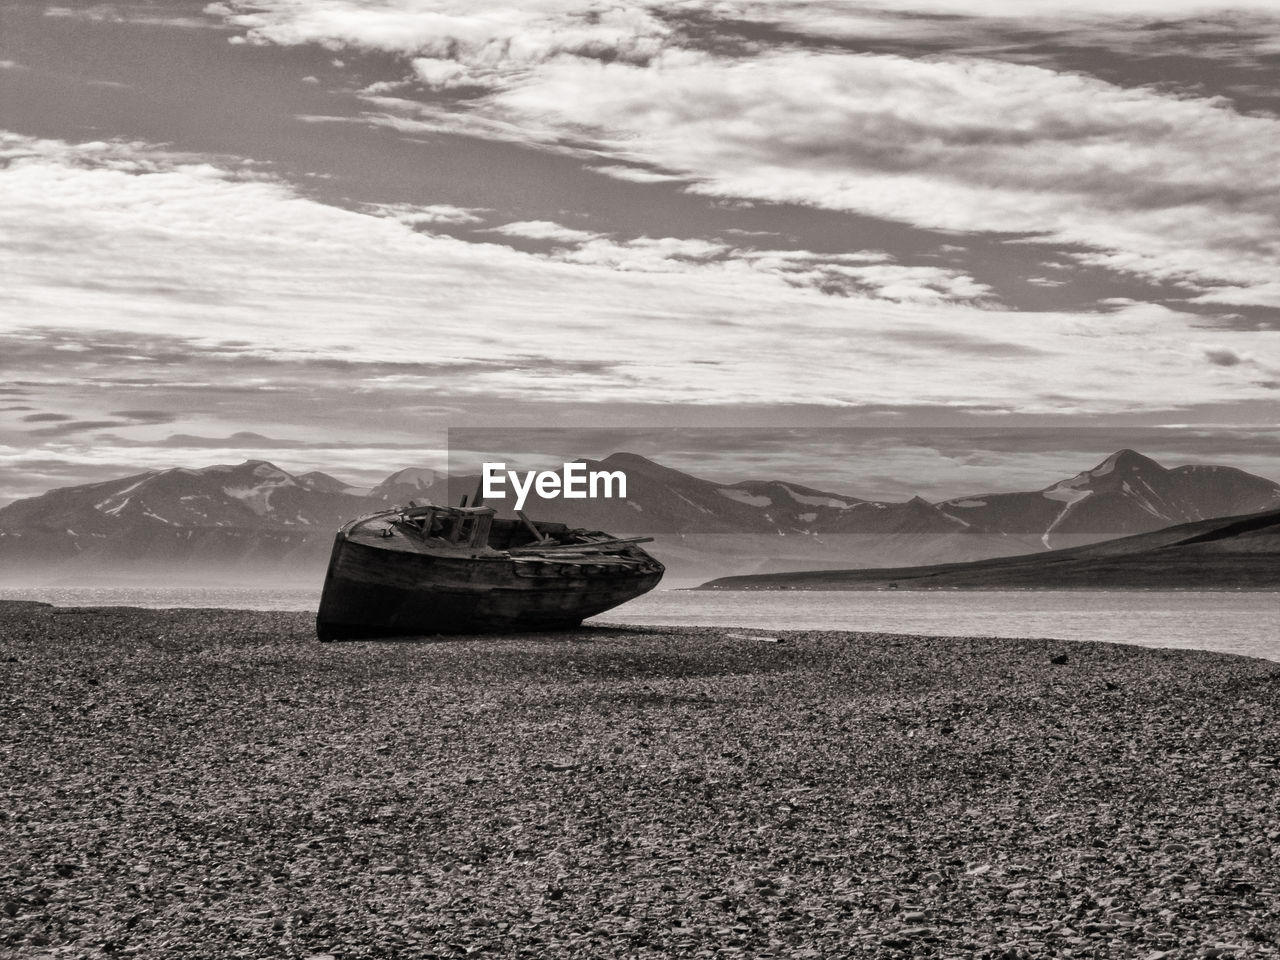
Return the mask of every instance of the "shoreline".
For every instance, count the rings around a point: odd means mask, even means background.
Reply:
[[[598,626],[562,634],[526,634],[420,643],[314,641],[308,614],[215,610],[1,607],[0,645],[10,797],[1,826],[14,853],[1,890],[11,919],[0,948],[25,956],[194,955],[377,958],[488,953],[536,956],[1138,956],[1273,955],[1280,942],[1280,698],[1280,664],[1233,655],[1074,641],[923,637],[822,631],[745,631],[785,639],[777,644],[728,637],[727,628]]]
[[[647,628],[683,625],[725,630],[794,630],[887,633],[925,637],[1049,637],[1072,642],[1097,642],[1222,652],[1280,662],[1277,612],[1255,593],[1088,591],[1086,604],[1076,592],[1034,593],[1019,591],[949,592],[871,592],[823,591],[754,593],[738,602],[739,592],[706,591],[690,596],[681,591],[668,591],[665,598],[648,595],[586,621],[586,628],[602,625]],[[22,599],[0,597],[0,612],[5,603],[35,602],[57,607],[151,610],[207,610],[222,614],[274,612],[314,618],[314,606],[245,605],[243,595],[199,597],[181,590],[170,603],[155,603],[156,597],[88,596],[48,595]],[[1162,603],[1162,609],[1153,611],[1149,605]]]

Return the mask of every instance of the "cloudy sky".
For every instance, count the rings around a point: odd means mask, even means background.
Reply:
[[[890,438],[845,463],[849,491],[881,496],[907,486],[936,496],[1049,483],[1127,445],[1171,462],[1225,462],[1280,478],[1280,7],[1271,0],[864,0],[528,0],[508,5],[460,0],[250,0],[59,3],[5,0],[0,20],[0,500],[152,467],[265,459],[367,483],[405,465],[440,463],[445,428],[466,425],[880,426]]]

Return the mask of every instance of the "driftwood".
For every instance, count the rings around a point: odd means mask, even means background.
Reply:
[[[752,635],[737,633],[726,633],[725,636],[730,639],[747,640],[769,643],[780,643],[784,642],[780,638],[772,636]]]

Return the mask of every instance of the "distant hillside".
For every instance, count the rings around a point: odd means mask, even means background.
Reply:
[[[956,498],[938,504],[939,511],[979,528],[994,528],[1010,534],[1035,535],[1046,548],[1070,546],[1073,536],[1105,534],[1109,537],[1144,532],[1173,524],[1280,508],[1280,485],[1229,466],[1193,465],[1170,468],[1127,448],[1112,455],[1093,468],[1036,492],[985,494]]]
[[[698,589],[717,590],[1042,589],[1135,589],[1280,590],[1280,510],[1183,524],[1154,532],[1044,553],[955,564],[893,568],[798,572],[759,576],[724,577],[704,584]]]
[[[384,507],[406,504],[413,499],[430,499],[441,492],[440,485],[446,478],[427,468],[407,468],[394,473],[370,491],[367,498],[372,504],[369,509],[378,509],[378,503]]]
[[[784,480],[750,480],[733,483],[712,482],[629,453],[617,453],[601,461],[587,461],[591,469],[624,470],[629,480],[627,501],[541,501],[532,496],[525,510],[535,516],[555,515],[575,524],[623,532],[699,537],[725,535],[772,538],[770,546],[755,548],[762,563],[772,556],[802,553],[840,566],[902,564],[980,559],[1083,544],[1130,533],[1144,532],[1187,521],[1280,508],[1280,484],[1226,466],[1185,466],[1169,469],[1131,450],[1120,450],[1089,470],[1032,492],[974,494],[934,504],[918,497],[902,502],[877,501],[812,488]],[[453,479],[448,485],[452,501],[475,490],[478,476]]]
[[[177,469],[138,474],[116,480],[59,489],[14,503],[0,510],[0,574],[11,580],[27,580],[42,574],[71,580],[152,577],[255,582],[263,578],[281,582],[309,582],[322,573],[337,526],[369,509],[366,493],[319,472],[294,476],[265,461],[248,461],[238,465],[218,465],[197,470]]]
[[[668,582],[695,582],[719,575],[950,563],[1024,554],[1152,530],[1184,521],[1280,508],[1280,484],[1224,466],[1188,466],[1169,469],[1130,450],[1119,451],[1089,470],[1038,491],[971,495],[934,504],[917,497],[904,502],[875,501],[774,479],[724,483],[703,479],[626,452],[588,463],[591,469],[624,470],[629,481],[626,500],[530,500],[524,509],[531,516],[614,533],[656,535],[655,551],[668,563]],[[311,582],[322,576],[334,533],[343,521],[418,498],[453,503],[476,490],[478,477],[447,477],[422,468],[401,469],[367,492],[320,472],[295,475],[263,460],[237,464],[141,473],[111,481],[62,488],[0,508],[0,578],[9,583],[58,579],[78,582],[154,578],[228,582]],[[509,513],[512,499],[491,504]]]

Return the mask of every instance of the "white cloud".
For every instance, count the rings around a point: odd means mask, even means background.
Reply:
[[[437,204],[421,205],[400,203],[398,204],[366,204],[363,209],[372,214],[389,218],[406,225],[416,227],[440,224],[455,225],[466,225],[482,222],[482,217],[476,214],[486,211],[480,208],[464,208],[447,204]]]
[[[687,180],[687,176],[658,172],[642,168],[622,165],[587,166],[587,170],[620,180],[637,183],[655,183]]]
[[[1176,22],[1179,29],[1200,30],[1204,21],[1249,17],[1262,24],[1280,24],[1274,0],[1080,0],[1071,4],[1029,3],[1025,0],[861,0],[856,5],[840,0],[683,0],[678,5],[660,0],[525,0],[517,6],[481,6],[462,0],[332,0],[303,4],[293,0],[228,0],[208,5],[205,10],[245,30],[254,42],[284,44],[317,43],[336,49],[346,46],[453,60],[465,65],[479,77],[495,78],[507,69],[527,68],[565,53],[643,63],[679,38],[661,16],[666,13],[737,22],[776,24],[795,31],[834,38],[919,36],[954,37],[959,18],[1006,21],[1026,29],[1065,29],[1075,26],[1166,26]]]
[[[256,42],[320,44],[392,51],[420,63],[418,79],[431,86],[477,84],[490,94],[448,106],[389,97],[370,98],[385,114],[373,120],[408,131],[446,131],[518,142],[589,158],[598,173],[645,183],[667,176],[691,181],[689,190],[726,198],[805,204],[953,231],[1014,231],[1096,250],[1084,262],[1186,286],[1219,302],[1250,304],[1272,296],[1257,291],[1274,277],[1280,255],[1280,120],[1237,114],[1223,101],[1119,87],[1088,76],[971,57],[918,59],[758,46],[739,56],[691,51],[661,17],[657,0],[539,0],[512,8],[478,9],[462,0],[334,0],[310,6],[279,0],[240,0],[219,8]],[[819,0],[692,2],[681,13],[774,23],[822,37],[948,26],[935,16],[1001,18],[1030,29],[1080,24],[1115,36],[1194,33],[1247,16],[1253,32],[1280,39],[1280,17],[1271,0],[1084,0],[1080,4],[1030,6],[1021,0],[874,0],[856,6]]]
[[[1165,55],[1185,49],[1237,54],[1243,50],[1262,55],[1280,36],[1280,14],[1272,0],[1083,0],[1068,4],[1030,3],[1025,0],[862,0],[856,6],[840,0],[715,0],[699,5],[705,11],[730,19],[770,25],[817,39],[856,40],[910,40],[980,52],[984,46],[997,57],[1051,57],[1053,45],[1097,44],[1111,49]],[[1048,42],[1028,45],[1040,49],[1018,51],[1010,36],[1028,37],[1038,33]]]
[[[1034,21],[1040,19],[1068,19],[1089,20],[1112,18],[1148,18],[1162,21],[1244,11],[1275,15],[1276,9],[1272,0],[1075,0],[1069,5],[1021,0],[859,0],[861,10],[882,10],[908,14],[977,17],[1004,17]],[[835,9],[829,0],[783,0],[781,8],[830,10]]]
[[[773,250],[736,247],[723,242],[696,238],[646,237],[618,240],[597,233],[571,228],[549,221],[522,221],[491,228],[485,232],[532,239],[554,241],[558,247],[543,256],[555,261],[605,267],[622,272],[663,273],[715,272],[722,274],[753,272],[775,277],[791,286],[813,288],[828,294],[874,297],[895,302],[939,303],[972,301],[994,303],[994,291],[960,271],[941,267],[898,264],[880,250],[838,254],[798,250]]]
[[[1280,309],[1280,281],[1271,281],[1242,286],[1227,286],[1212,288],[1193,298],[1192,302],[1203,304],[1233,306],[1248,306],[1274,308]]]
[[[720,0],[700,6],[728,18],[775,24],[804,33],[837,38],[902,36],[956,39],[966,20],[999,21],[1024,30],[1069,30],[1073,27],[1095,30],[1107,26],[1117,29],[1126,24],[1136,28],[1213,31],[1212,22],[1247,17],[1273,23],[1280,21],[1272,0],[1083,0],[1069,4],[1036,3],[1025,0],[861,0],[855,6],[841,0]]]
[[[93,346],[107,338],[125,344],[99,365],[98,352],[58,354],[32,376],[68,397],[78,388],[95,403],[144,382],[149,396],[165,391],[236,398],[233,428],[276,432],[257,423],[304,385],[308,399],[298,416],[348,408],[357,396],[457,404],[503,396],[523,401],[688,403],[985,404],[1025,411],[1162,409],[1172,396],[1190,404],[1266,396],[1242,371],[1205,364],[1186,316],[1136,305],[1105,315],[1018,314],[949,304],[829,297],[746,262],[680,271],[646,272],[532,256],[499,244],[476,244],[417,232],[392,218],[363,215],[307,200],[280,183],[135,145],[65,143],[6,135],[0,179],[0,229],[6,237],[3,303],[13,333],[61,327]],[[693,262],[713,250],[663,238],[635,244],[632,254]],[[1233,348],[1245,355],[1266,352],[1266,334],[1232,333]],[[828,262],[862,271],[893,267],[875,254]],[[164,347],[177,330],[186,332],[185,346]],[[967,281],[938,275],[938,284]]]
[[[602,265],[622,271],[665,272],[715,271],[722,273],[756,272],[773,276],[792,286],[813,288],[829,294],[872,297],[897,302],[937,303],[994,300],[993,290],[959,271],[936,267],[896,264],[885,254],[875,251],[846,254],[827,254],[801,250],[765,250],[732,247],[724,243],[694,239],[641,237],[621,242],[597,236],[571,249],[557,251],[551,256],[567,262]]]
[[[301,4],[286,0],[230,0],[205,8],[246,31],[249,42],[283,44],[317,43],[337,50],[345,47],[392,52],[424,61],[420,78],[428,83],[498,85],[511,69],[527,69],[563,54],[598,55],[641,63],[660,51],[670,30],[645,4],[616,4],[585,0],[526,0],[517,6],[478,6],[469,0],[382,0],[363,3],[344,0]],[[456,63],[457,72],[444,64]]]
[[[778,28],[817,40],[921,41],[944,48],[1015,58],[1047,58],[1052,44],[1100,46],[1141,55],[1182,52],[1265,55],[1280,47],[1280,14],[1273,0],[1087,0],[1070,4],[1029,3],[1024,0],[863,0],[855,5],[842,0],[686,0],[674,5],[664,0],[529,0],[517,6],[479,7],[464,0],[329,0],[305,5],[292,0],[229,0],[209,5],[205,10],[246,31],[250,42],[285,44],[317,43],[327,47],[386,51],[425,60],[418,79],[431,88],[471,85],[503,89],[521,75],[564,55],[645,65],[662,52],[685,45],[685,39],[669,18],[687,17],[708,24],[727,22],[731,36],[743,22]],[[1048,41],[1020,51],[1008,36],[1027,38],[1038,32]]]
[[[598,238],[601,234],[569,227],[554,222],[542,220],[512,222],[491,228],[487,231],[507,236],[538,240],[545,240],[568,244],[585,242]]]
[[[607,266],[615,270],[646,272],[684,272],[706,265],[714,259],[714,269],[723,269],[724,263],[718,259],[728,253],[730,248],[723,244],[696,239],[641,237],[621,242],[601,237],[590,238],[574,249],[556,253],[559,259],[571,262]]]
[[[453,87],[466,85],[468,71],[463,65],[453,60],[430,57],[419,57],[410,61],[416,78],[432,89],[447,89]]]
[[[1164,280],[1249,287],[1275,276],[1280,198],[1280,121],[1239,115],[1216,101],[1174,98],[1146,89],[1126,90],[1095,79],[1026,66],[979,61],[949,62],[789,51],[737,62],[686,52],[670,52],[647,68],[566,58],[543,66],[537,76],[488,98],[480,118],[506,129],[523,128],[532,143],[563,137],[581,143],[589,131],[599,151],[685,173],[696,179],[690,190],[720,196],[808,204],[956,231],[1023,231],[1042,235],[1042,240],[1087,245],[1103,251],[1088,260]],[[431,121],[438,127],[449,119],[438,111]]]
[[[44,11],[44,16],[52,18],[84,20],[97,22],[120,23],[148,26],[187,29],[203,29],[221,27],[221,21],[203,17],[158,14],[151,5],[143,3],[100,3],[81,7],[49,6]]]

